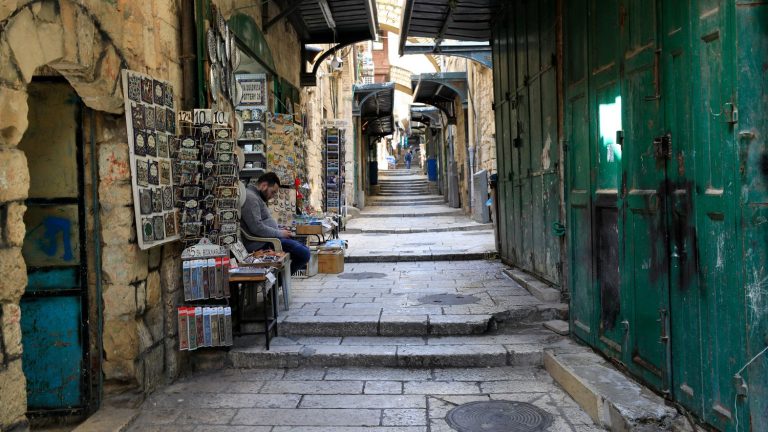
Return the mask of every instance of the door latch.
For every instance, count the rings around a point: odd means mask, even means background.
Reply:
[[[669,337],[667,334],[667,323],[666,319],[667,315],[667,310],[662,307],[659,311],[659,319],[656,321],[660,323],[660,330],[661,334],[660,338],[660,342],[665,344],[669,342]]]
[[[724,113],[726,116],[726,122],[732,125],[738,123],[739,119],[739,115],[738,108],[732,103],[729,102],[724,104],[725,110],[724,108]]]
[[[657,161],[666,160],[671,159],[672,153],[672,139],[670,133],[662,136],[656,137],[653,142],[655,157]]]

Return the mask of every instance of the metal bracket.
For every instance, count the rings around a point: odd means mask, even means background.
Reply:
[[[672,153],[672,139],[670,134],[654,138],[653,144],[655,156],[656,160],[667,160],[671,159]]]
[[[285,10],[281,11],[278,15],[268,21],[263,27],[263,33],[266,34],[271,27],[285,17],[292,13],[302,4],[303,0],[296,0],[288,6]],[[263,17],[267,17],[266,13]]]

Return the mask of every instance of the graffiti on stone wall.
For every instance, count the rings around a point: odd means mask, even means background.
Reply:
[[[43,230],[36,236],[35,244],[38,250],[49,257],[59,257],[65,261],[70,261],[74,259],[71,235],[72,222],[68,219],[56,216],[46,216],[41,223],[28,231],[27,236],[28,238],[38,231]],[[60,246],[61,244],[61,255],[59,255]]]

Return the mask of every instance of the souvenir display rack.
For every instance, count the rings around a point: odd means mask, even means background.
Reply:
[[[345,192],[344,188],[345,184],[344,176],[345,158],[345,130],[337,125],[331,125],[323,129],[324,157],[324,170],[323,174],[324,192],[324,205],[323,209],[326,213],[341,214],[344,206]]]
[[[236,119],[236,136],[238,144],[244,151],[245,159],[244,167],[239,174],[247,183],[250,178],[257,177],[266,172],[267,166],[266,137],[265,115],[266,107],[266,74],[237,74],[236,78],[238,86],[242,92],[240,99],[235,107]]]
[[[134,71],[122,70],[122,77],[132,180],[132,187],[138,244],[141,250],[179,239],[176,209],[174,203],[172,164],[170,149],[176,138],[176,113],[174,109],[174,88],[168,83]]]
[[[233,342],[232,321],[232,310],[228,303],[230,295],[229,284],[229,248],[213,244],[209,240],[204,238],[198,244],[188,247],[182,252],[183,280],[183,289],[186,302],[207,301],[213,300],[221,304],[191,305],[187,304],[178,308],[179,350],[193,350],[205,347],[231,346]]]
[[[194,119],[190,119],[186,116],[179,124],[182,132],[176,152],[174,175],[179,186],[176,191],[176,201],[181,213],[182,239],[187,246],[196,244],[204,237],[212,243],[225,246],[235,243],[239,238],[239,202],[238,169],[234,148],[234,142],[231,128],[223,124],[224,116],[207,110],[195,110]],[[218,117],[223,123],[213,123],[214,117]]]

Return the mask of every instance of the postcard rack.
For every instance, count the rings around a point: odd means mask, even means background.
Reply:
[[[183,288],[185,302],[194,303],[178,306],[179,350],[193,350],[206,347],[222,347],[231,346],[233,342],[232,321],[232,310],[229,304],[230,291],[229,286],[229,248],[213,244],[204,237],[198,244],[187,248],[182,252]],[[198,304],[201,300],[209,304]]]

